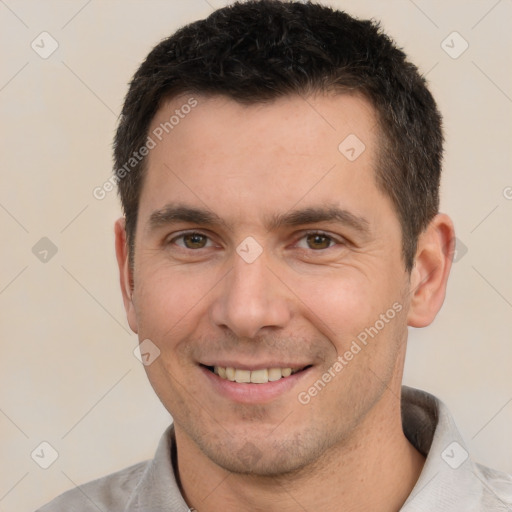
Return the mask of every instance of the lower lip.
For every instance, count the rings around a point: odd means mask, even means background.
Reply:
[[[249,383],[237,383],[220,377],[203,366],[200,366],[201,371],[209,380],[214,390],[219,394],[234,402],[250,404],[261,404],[269,402],[290,390],[309,373],[311,367],[276,381],[261,384]]]

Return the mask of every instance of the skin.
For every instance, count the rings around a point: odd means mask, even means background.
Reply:
[[[186,501],[200,512],[219,511],[366,510],[397,511],[403,504],[420,474],[424,459],[406,439],[401,428],[400,395],[408,326],[423,327],[432,321],[443,303],[451,261],[453,227],[449,218],[439,213],[420,237],[413,270],[409,273],[404,266],[400,223],[390,200],[376,185],[374,174],[378,152],[378,124],[371,104],[359,95],[315,95],[305,99],[291,95],[268,104],[243,106],[228,98],[194,96],[200,103],[150,153],[139,206],[133,270],[129,264],[123,218],[116,223],[116,247],[122,291],[129,324],[140,340],[150,339],[162,353],[146,370],[153,388],[174,419],[177,444],[179,482]],[[211,379],[219,379],[199,365],[228,363],[252,367],[279,362],[312,367],[296,376],[292,386],[270,398],[256,401],[237,400],[220,392]],[[327,372],[363,330],[374,325],[396,303],[402,308],[305,406],[297,398]],[[275,221],[292,212],[330,207],[341,209],[360,221],[300,219],[300,225]],[[200,219],[166,219],[154,213],[176,205],[214,213],[213,223]],[[350,162],[337,147],[350,134],[355,134],[367,147],[358,158]],[[153,120],[150,132],[188,100],[187,95],[164,103]],[[263,252],[250,264],[236,250],[247,237],[255,238]],[[180,239],[184,232],[200,235]]]

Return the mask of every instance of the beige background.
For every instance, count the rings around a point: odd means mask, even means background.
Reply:
[[[152,456],[159,437],[170,419],[147,383],[144,371],[132,352],[138,340],[128,329],[119,291],[113,248],[113,221],[121,214],[115,191],[99,202],[91,191],[108,179],[111,168],[111,141],[129,78],[150,49],[179,26],[206,15],[226,2],[220,0],[154,1],[31,1],[1,0],[0,5],[0,124],[0,226],[2,237],[0,276],[1,355],[0,360],[0,512],[29,512],[66,489]],[[434,326],[411,332],[405,382],[435,393],[449,405],[467,442],[480,462],[512,473],[512,273],[512,177],[511,173],[512,105],[511,48],[512,4],[510,0],[453,1],[353,1],[329,2],[361,17],[376,17],[426,74],[444,115],[447,137],[442,206],[454,218],[462,248],[450,281],[448,299]],[[30,456],[43,440],[52,444],[60,457],[45,471]],[[30,45],[42,31],[48,31],[60,46],[45,60]],[[454,60],[440,44],[455,30],[470,44],[467,50]],[[39,260],[31,249],[43,237],[48,237],[59,251],[45,263]],[[450,36],[451,53],[463,49],[463,40]]]

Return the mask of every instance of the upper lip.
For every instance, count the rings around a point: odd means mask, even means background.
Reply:
[[[274,368],[282,368],[301,369],[305,367],[310,365],[310,363],[293,363],[287,362],[285,363],[281,362],[259,363],[247,363],[228,361],[220,361],[222,362],[217,362],[199,363],[205,366],[210,366],[212,367],[217,366],[225,368],[231,367],[232,368],[244,370],[254,370]]]

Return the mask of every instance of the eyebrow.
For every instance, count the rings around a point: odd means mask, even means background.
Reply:
[[[361,232],[363,234],[369,234],[370,230],[370,225],[367,219],[335,206],[326,206],[322,207],[311,207],[300,210],[295,210],[282,214],[273,215],[268,223],[268,230],[275,230],[282,226],[288,226],[292,227],[307,224],[313,224],[323,222],[334,222],[342,224]]]
[[[321,207],[310,207],[299,210],[295,210],[281,214],[275,214],[269,217],[265,223],[268,230],[272,231],[284,226],[292,227],[323,222],[337,222],[365,234],[370,234],[369,223],[365,218],[334,206],[323,206]],[[181,205],[169,204],[151,214],[148,221],[148,229],[152,231],[169,224],[182,222],[207,226],[216,226],[221,225],[227,228],[227,223],[215,213],[206,209]]]
[[[180,205],[167,205],[161,209],[154,211],[150,216],[148,223],[148,228],[152,231],[166,225],[181,222],[204,225],[225,225],[226,223],[216,214],[206,209],[192,207]]]

